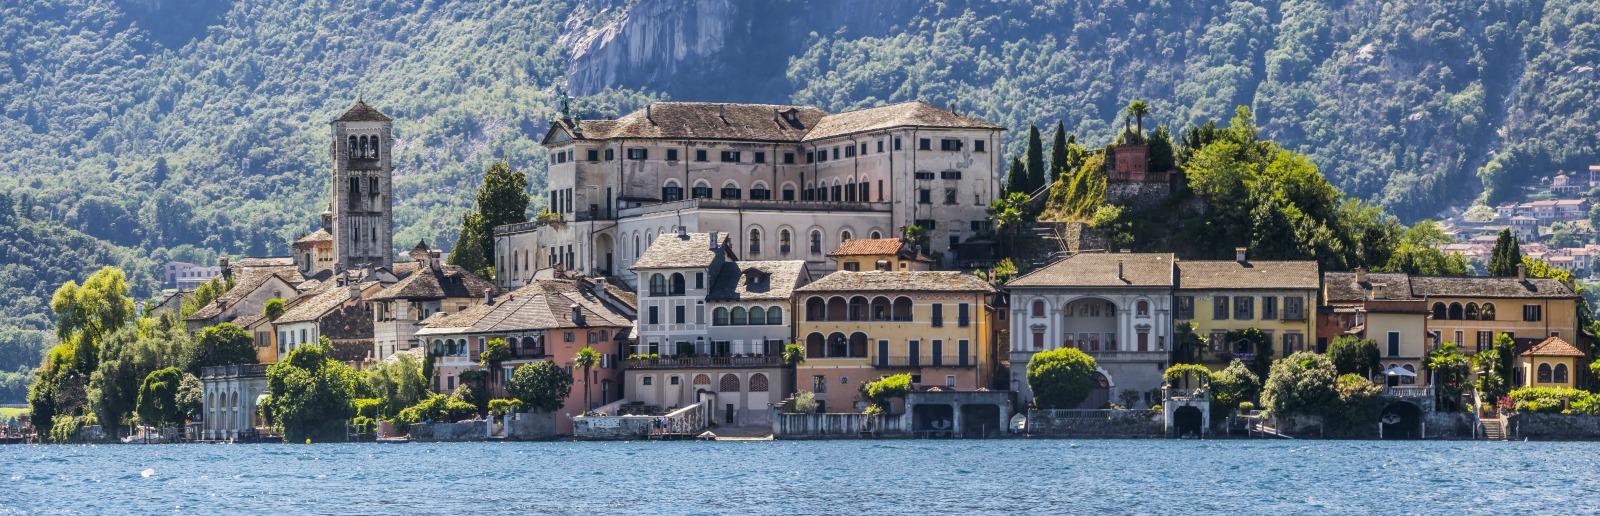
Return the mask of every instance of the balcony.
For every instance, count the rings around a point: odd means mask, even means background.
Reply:
[[[1423,399],[1432,398],[1433,395],[1431,386],[1390,386],[1383,389],[1381,396],[1391,398],[1419,398]]]
[[[202,368],[202,378],[260,377],[265,376],[267,369],[271,364],[243,364],[241,365],[211,366]]]
[[[754,200],[697,198],[645,205],[619,210],[618,215],[623,218],[689,209],[732,209],[778,211],[854,212],[891,212],[891,204],[885,203],[810,201]]]
[[[965,357],[965,362],[961,362],[964,358],[959,355],[945,355],[940,357],[937,364],[931,357],[923,356],[878,356],[870,357],[869,362],[876,367],[976,367],[978,362],[976,354]]]
[[[512,350],[512,356],[516,358],[542,358],[547,356],[545,349],[541,347],[529,348],[523,348],[519,347]]]
[[[627,369],[665,369],[688,368],[719,368],[742,367],[778,367],[783,366],[782,356],[768,355],[766,356],[747,356],[743,357],[721,356],[668,358],[628,359],[623,362]]]
[[[1093,351],[1079,349],[1100,362],[1137,362],[1164,361],[1169,358],[1169,353],[1165,350],[1138,351],[1134,350],[1103,350]]]

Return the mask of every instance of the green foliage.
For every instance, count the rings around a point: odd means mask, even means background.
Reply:
[[[989,216],[1001,238],[1002,250],[1008,254],[1014,250],[1020,230],[1027,221],[1029,200],[1027,194],[1021,193],[1010,193],[992,202],[987,209]]]
[[[433,422],[454,422],[472,418],[477,412],[477,408],[471,403],[454,396],[449,396],[442,394],[435,394],[420,402],[399,412],[395,420],[400,427],[408,427],[415,424]]]
[[[435,364],[439,355],[430,349],[426,353],[421,363],[421,374],[426,385],[431,385],[434,379],[435,369]]]
[[[446,260],[447,264],[459,266],[480,276],[484,277],[490,265],[490,254],[486,254],[480,245],[472,245],[471,242],[480,242],[487,237],[492,243],[492,229],[478,212],[468,212],[463,216],[460,228],[458,242],[470,243],[466,245],[459,245],[452,250]]]
[[[1440,409],[1450,411],[1460,410],[1462,396],[1466,391],[1471,373],[1470,360],[1460,352],[1458,344],[1453,342],[1447,342],[1428,352],[1426,365],[1432,371],[1431,380],[1434,386]]]
[[[522,407],[522,401],[515,399],[506,399],[502,398],[490,400],[488,407],[489,413],[495,415],[502,415],[512,413],[520,412]]]
[[[1015,263],[1009,257],[1000,259],[989,271],[977,271],[975,274],[996,285],[1003,285],[1007,283],[1018,274],[1019,270]]]
[[[185,414],[184,409],[178,402],[178,397],[185,373],[174,367],[168,367],[153,372],[142,381],[137,401],[137,413],[142,424],[160,427],[174,426],[183,423]]]
[[[1046,213],[1039,218],[1047,220],[1083,220],[1093,216],[1096,211],[1105,204],[1106,177],[1104,153],[1088,156],[1076,170],[1066,173],[1061,181],[1054,184],[1049,192]]]
[[[393,419],[401,409],[415,405],[430,396],[429,383],[423,374],[421,365],[415,357],[409,354],[403,353],[395,355],[393,359],[380,362],[369,367],[362,374],[366,389],[382,401],[382,411],[374,414],[362,414],[375,419]]]
[[[274,321],[285,313],[285,305],[284,300],[275,298],[267,300],[264,304],[264,314],[267,319]]]
[[[185,360],[187,371],[191,374],[200,374],[203,367],[259,363],[254,340],[248,331],[231,323],[223,323],[205,328],[201,331],[196,345],[190,348]]]
[[[1008,194],[1028,194],[1032,192],[1028,188],[1028,172],[1021,158],[1019,157],[1014,157],[1011,162],[1004,179],[1005,183],[1004,192]]]
[[[794,410],[798,413],[813,413],[817,410],[818,406],[814,393],[809,391],[799,391],[794,398]]]
[[[1081,351],[1070,347],[1035,353],[1027,365],[1027,380],[1037,406],[1046,409],[1065,409],[1076,408],[1090,393],[1095,386],[1096,363],[1094,359]]]
[[[1327,408],[1323,416],[1326,435],[1341,437],[1345,436],[1354,437],[1369,435],[1374,424],[1378,422],[1383,406],[1381,396],[1382,388],[1363,377],[1353,374],[1344,374],[1335,379],[1334,388],[1337,394],[1337,402]]]
[[[1514,234],[1508,229],[1502,229],[1495,245],[1491,250],[1490,259],[1487,270],[1490,276],[1503,277],[1515,277],[1518,273],[1518,268],[1523,262],[1523,258],[1520,252],[1520,247]]]
[[[511,354],[508,343],[504,340],[499,338],[495,338],[486,342],[483,352],[480,355],[480,365],[490,368],[498,368],[499,364],[510,358]]]
[[[781,355],[781,358],[785,366],[793,367],[805,361],[805,349],[803,345],[796,343],[790,343],[785,345]]]
[[[168,367],[184,367],[184,357],[194,345],[192,337],[180,327],[166,330],[154,329],[143,333],[130,328],[121,330],[107,337],[101,346],[97,369],[90,375],[87,393],[89,407],[110,433],[118,432],[130,414],[135,412],[143,383],[150,374]]]
[[[1200,337],[1196,332],[1197,325],[1193,322],[1176,323],[1173,342],[1173,362],[1179,364],[1199,364],[1203,352],[1210,349],[1209,343]]]
[[[1109,250],[1118,250],[1133,243],[1134,237],[1131,232],[1131,223],[1128,219],[1130,210],[1116,205],[1102,205],[1094,212],[1089,225],[1105,237]]]
[[[572,376],[551,361],[540,361],[519,366],[514,372],[510,380],[506,382],[505,390],[511,396],[524,402],[527,408],[542,412],[554,412],[561,409],[570,393],[573,380]]]
[[[1593,393],[1578,389],[1563,387],[1526,387],[1510,391],[1508,395],[1515,404],[1515,410],[1519,412],[1552,413],[1560,413],[1570,410],[1571,413],[1592,415],[1600,413],[1600,399]]]
[[[179,311],[181,317],[187,317],[205,307],[230,290],[234,285],[234,280],[230,276],[213,278],[194,290],[191,296],[184,300]]]
[[[1437,223],[1430,220],[1423,220],[1405,230],[1400,237],[1400,243],[1388,260],[1379,270],[1389,272],[1404,272],[1414,275],[1437,276],[1466,276],[1469,272],[1469,267],[1465,258],[1460,254],[1443,252],[1438,247],[1453,242],[1451,238],[1442,231]]]
[[[1198,364],[1177,364],[1167,368],[1163,374],[1163,379],[1170,388],[1189,389],[1203,388],[1209,384],[1213,374],[1208,368]]]
[[[1065,131],[1063,122],[1058,121],[1052,140],[1050,165],[1045,178],[1046,184],[1052,184],[1062,178],[1065,173],[1073,168],[1071,161],[1072,150],[1069,146],[1068,137]]]
[[[70,280],[55,292],[50,305],[57,318],[55,335],[59,342],[36,370],[34,382],[29,388],[28,400],[35,426],[42,433],[49,433],[56,416],[79,416],[91,410],[88,396],[91,376],[98,368],[101,345],[108,335],[123,329],[134,315],[133,301],[125,295],[128,289],[124,274],[119,270],[108,267],[95,272],[80,287]]]
[[[1027,142],[1026,153],[1027,180],[1025,191],[1030,194],[1046,184],[1046,168],[1041,133],[1036,125],[1030,125]]]
[[[860,390],[860,398],[871,406],[886,412],[892,399],[904,399],[906,395],[911,389],[911,374],[896,374],[898,375],[887,376],[872,382],[862,382]]]
[[[268,396],[261,405],[262,412],[283,436],[286,442],[299,442],[309,438],[318,441],[338,440],[344,438],[345,422],[356,416],[352,386],[359,381],[358,373],[346,365],[331,358],[332,344],[324,336],[318,344],[298,347],[277,363],[267,369]]]
[[[1482,399],[1486,402],[1492,402],[1506,396],[1511,388],[1511,383],[1514,378],[1514,365],[1515,359],[1514,340],[1509,334],[1501,333],[1496,336],[1492,348],[1477,352],[1473,357],[1475,371],[1479,371],[1475,386]]]
[[[1344,335],[1336,338],[1328,345],[1327,356],[1334,365],[1339,375],[1355,374],[1363,378],[1371,378],[1383,369],[1380,363],[1380,355],[1377,342],[1370,339],[1358,339],[1353,336]]]
[[[1272,365],[1274,349],[1272,343],[1265,333],[1256,328],[1246,328],[1248,329],[1231,331],[1226,334],[1224,340],[1229,346],[1237,346],[1242,341],[1247,343],[1245,347],[1249,348],[1252,358],[1245,364],[1259,377],[1266,377]]]
[[[1325,356],[1307,352],[1298,352],[1274,363],[1263,387],[1261,401],[1267,412],[1279,416],[1308,415],[1325,415],[1329,407],[1338,402],[1339,394],[1335,386],[1336,370],[1332,362]]]
[[[1173,141],[1166,125],[1158,125],[1156,131],[1148,138],[1148,170],[1152,172],[1161,172],[1175,170],[1177,166]]]
[[[584,381],[584,411],[586,414],[593,405],[590,399],[590,386],[592,378],[591,372],[592,368],[599,366],[602,358],[600,353],[595,350],[592,347],[586,346],[576,353],[572,359],[574,366],[581,368]]]
[[[1259,399],[1263,386],[1262,378],[1253,372],[1243,361],[1235,359],[1223,370],[1211,374],[1210,383],[1213,413],[1219,415],[1227,414],[1236,407],[1241,407],[1246,403],[1251,403]]]

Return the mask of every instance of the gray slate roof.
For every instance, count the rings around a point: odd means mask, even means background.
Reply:
[[[1555,279],[1539,278],[1531,278],[1520,280],[1514,277],[1440,277],[1412,276],[1411,280],[1413,295],[1420,297],[1475,297],[1498,298],[1572,298],[1577,296],[1572,291]]]
[[[707,300],[712,301],[766,300],[788,300],[792,295],[793,291],[805,281],[806,262],[801,260],[790,261],[749,261],[724,263],[719,272],[714,278]],[[752,285],[749,281],[753,271],[766,280]]]
[[[837,271],[796,290],[798,292],[853,292],[876,291],[935,291],[958,292],[995,292],[994,287],[984,280],[975,276],[958,272],[940,271]]]
[[[378,293],[372,300],[413,299],[434,299],[480,297],[486,292],[497,292],[496,287],[491,283],[458,266],[450,265],[440,265],[438,269],[424,267]]]
[[[851,134],[900,127],[911,127],[968,128],[1003,130],[1002,126],[989,123],[945,109],[933,106],[922,101],[911,101],[901,103],[829,115],[823,118],[812,131],[808,132],[804,139],[810,141]]]
[[[1179,289],[1318,289],[1320,285],[1318,264],[1313,261],[1250,261],[1244,262],[1220,261],[1182,261],[1177,264],[1179,272]]]
[[[384,122],[391,121],[391,118],[382,113],[361,101],[358,102],[338,118],[334,121],[345,122],[363,122],[367,121]]]
[[[912,101],[830,115],[815,107],[759,104],[735,104],[688,102],[658,102],[615,120],[560,120],[552,124],[577,139],[593,140],[619,138],[654,139],[694,139],[796,142],[817,140],[858,133],[901,127],[973,128],[1003,130],[1002,126],[989,123],[920,101]]]
[[[317,291],[305,293],[305,298],[287,310],[273,323],[280,324],[318,321],[329,312],[351,299],[348,287],[338,286],[333,282],[326,282]]]
[[[1324,289],[1327,302],[1359,302],[1369,300],[1409,300],[1416,299],[1412,292],[1412,284],[1409,275],[1404,273],[1368,273],[1366,285],[1361,285],[1356,282],[1356,274],[1352,272],[1328,272],[1323,274]]]
[[[1172,287],[1174,254],[1169,253],[1080,253],[1008,282],[1009,287]]]
[[[712,264],[721,250],[712,248],[709,233],[690,233],[681,237],[673,231],[659,236],[633,265],[632,269],[681,268],[706,267]]]
[[[494,304],[474,306],[453,314],[431,316],[423,324],[424,330],[418,334],[435,334],[444,329],[453,329],[462,333],[499,333],[534,330],[577,327],[571,319],[571,305],[578,304],[587,327],[602,326],[629,327],[634,323],[625,315],[612,310],[595,296],[591,288],[583,287],[575,280],[544,279],[538,280],[498,298]]]

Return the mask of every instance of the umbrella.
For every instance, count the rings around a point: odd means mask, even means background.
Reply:
[[[1403,368],[1404,367],[1395,366],[1381,372],[1381,374],[1389,376],[1402,376],[1415,377],[1416,373]]]

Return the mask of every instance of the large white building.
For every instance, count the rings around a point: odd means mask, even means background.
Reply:
[[[818,267],[827,267],[825,254],[847,239],[896,237],[903,227],[917,225],[928,232],[930,253],[954,264],[953,245],[990,231],[985,207],[997,196],[1003,157],[996,151],[1002,127],[921,102],[910,102],[836,114],[801,106],[661,102],[615,120],[556,120],[542,142],[550,151],[547,198],[550,213],[526,223],[496,228],[496,282],[503,287],[522,286],[538,271],[558,266],[592,276],[616,276],[637,287],[636,274],[628,268],[657,237],[679,231],[723,233],[743,258],[754,260],[805,260]]]

